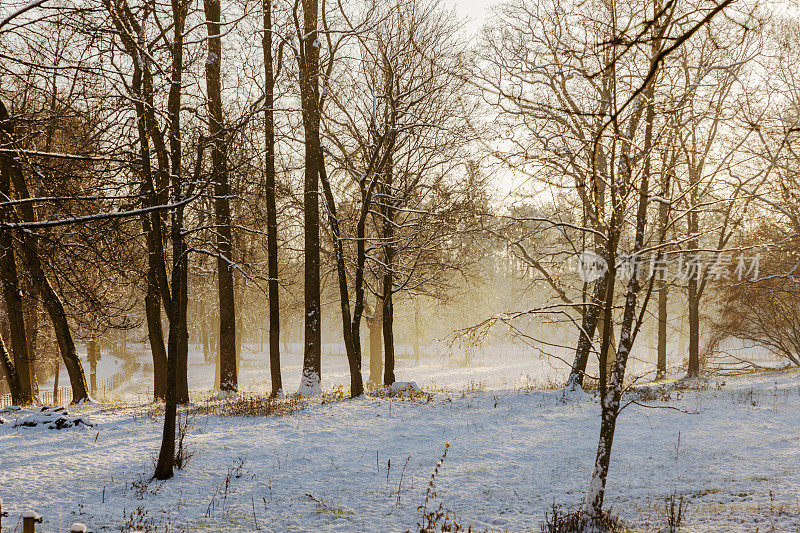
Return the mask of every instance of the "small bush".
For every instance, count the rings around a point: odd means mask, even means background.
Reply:
[[[311,400],[297,395],[293,395],[282,398],[271,398],[266,395],[251,395],[241,392],[238,396],[223,400],[207,399],[203,404],[199,405],[192,411],[194,414],[228,416],[256,417],[279,416],[291,413],[305,408]]]
[[[684,503],[684,499],[682,495],[676,500],[676,494],[673,492],[667,500],[665,508],[666,520],[668,531],[671,533],[677,532],[682,525],[685,510]]]
[[[195,452],[192,448],[188,447],[185,441],[189,428],[193,427],[194,415],[185,414],[182,416],[178,415],[177,424],[177,439],[174,460],[175,466],[179,469],[183,469],[191,458],[193,457]]]
[[[600,517],[592,518],[583,513],[579,510],[567,512],[562,512],[560,507],[553,503],[550,513],[546,512],[544,521],[540,527],[541,533],[614,533],[626,531],[620,519],[609,511],[603,511]]]
[[[435,488],[435,479],[446,458],[449,447],[449,443],[445,443],[445,449],[432,474],[430,479],[423,504],[418,507],[418,511],[422,512],[422,522],[417,524],[420,533],[449,532],[459,532],[465,530],[458,522],[453,512],[444,509],[443,505],[440,501],[438,508],[429,510],[429,504],[433,502],[437,495]],[[471,526],[465,531],[472,531]]]

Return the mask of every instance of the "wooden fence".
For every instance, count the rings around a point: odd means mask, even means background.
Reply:
[[[106,399],[111,392],[130,380],[133,374],[139,367],[139,363],[132,362],[127,364],[123,369],[106,378],[102,379],[97,382],[97,390],[91,395],[98,399]],[[57,392],[57,396],[54,399],[54,391],[50,390],[40,390],[38,396],[39,402],[43,405],[55,405],[60,404],[65,405],[71,403],[72,399],[72,391],[70,387],[60,387]],[[10,394],[5,394],[0,397],[0,408],[13,405],[12,399]]]

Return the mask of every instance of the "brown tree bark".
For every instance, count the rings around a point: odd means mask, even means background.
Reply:
[[[22,238],[21,251],[30,276],[33,287],[40,297],[52,321],[59,347],[69,375],[73,393],[73,404],[89,399],[82,365],[76,351],[73,338],[70,331],[67,317],[63,304],[47,278],[40,260],[35,234],[25,234]],[[3,161],[3,172],[8,172],[18,198],[25,200],[31,197],[19,164],[12,156],[4,156]],[[13,125],[4,105],[0,101],[0,121],[4,124],[3,133],[8,139],[2,143],[12,145],[14,133]],[[32,202],[21,203],[21,218],[25,221],[35,221],[35,215]]]
[[[384,270],[382,283],[383,287],[382,304],[382,323],[384,346],[384,357],[385,361],[383,382],[385,386],[391,386],[395,381],[395,361],[393,327],[393,276],[394,254],[394,212],[391,206],[392,171],[390,166],[386,173],[386,180],[384,188],[383,229]]]
[[[607,290],[608,278],[607,280],[608,273],[604,277],[596,281],[594,287],[589,304],[583,314],[579,335],[579,339],[576,350],[576,354],[566,386],[567,389],[574,389],[578,387],[583,387],[588,360],[592,345],[592,340],[603,312],[604,296]]]
[[[24,400],[18,375],[5,346],[4,340],[0,336],[0,365],[6,378],[6,381],[12,397],[12,402],[16,405],[24,405]]]
[[[367,325],[369,329],[370,370],[370,374],[369,381],[374,388],[380,387],[382,383],[383,370],[382,323],[382,304],[379,300],[376,305],[370,316],[367,320]]]
[[[237,352],[236,333],[236,320],[233,272],[235,267],[232,254],[232,241],[229,178],[227,168],[222,106],[220,70],[222,52],[220,30],[221,0],[204,0],[204,7],[208,37],[208,57],[206,61],[206,80],[212,153],[212,180],[215,184],[215,214],[220,325],[220,391],[236,392],[238,387],[236,356]]]
[[[334,247],[335,254],[337,275],[339,283],[343,338],[345,345],[351,379],[351,397],[355,398],[363,393],[363,379],[361,373],[361,357],[360,342],[354,334],[354,328],[351,322],[351,315],[346,268],[340,228],[338,222],[335,201],[325,170],[324,161],[320,161],[319,167],[320,171],[320,180],[322,184],[326,200]]]
[[[640,324],[636,322],[638,293],[640,289],[640,270],[635,262],[628,282],[620,332],[620,340],[610,374],[600,371],[601,424],[595,461],[590,483],[581,506],[583,515],[596,519],[601,515],[616,423],[620,410],[627,362]],[[641,181],[638,185],[638,194],[632,255],[636,259],[644,246],[648,204],[650,196],[649,189],[655,115],[655,82],[651,78],[644,87],[643,96],[646,110],[644,140],[641,154],[644,158]],[[612,307],[616,268],[611,266],[605,303],[603,344],[600,354],[600,369],[604,368],[611,338]],[[633,186],[630,148],[622,148],[621,155],[626,172],[621,176],[621,183]],[[611,228],[619,228],[621,223],[619,193],[612,189],[612,215]],[[663,27],[655,26],[654,33],[655,37],[652,46],[652,57],[656,57],[659,51]],[[609,256],[614,256],[620,229],[613,229],[609,237]],[[628,126],[627,139],[633,139],[639,119],[635,112]]]
[[[161,321],[161,307],[157,278],[153,261],[148,261],[147,286],[145,300],[145,310],[147,322],[149,341],[153,360],[154,392],[154,400],[165,399],[167,383],[166,375],[167,371],[167,357]]]
[[[167,363],[167,388],[164,423],[161,446],[155,471],[154,478],[162,480],[173,478],[178,394],[178,380],[179,354],[181,338],[188,340],[186,332],[186,299],[183,294],[186,290],[186,277],[182,271],[187,267],[183,234],[183,206],[172,210],[170,237],[172,248],[172,277],[170,287],[170,325],[168,338]],[[189,2],[182,0],[172,0],[172,23],[173,27],[171,81],[168,102],[168,108],[170,147],[170,155],[172,170],[172,197],[176,204],[182,199],[180,116],[182,87],[184,31]]]
[[[267,226],[268,282],[269,314],[269,353],[271,384],[271,394],[274,398],[282,393],[282,379],[280,365],[280,316],[277,228],[275,149],[274,99],[274,90],[276,75],[274,67],[272,29],[272,0],[262,0],[263,16],[263,31],[262,46],[265,75],[265,109],[264,124],[266,153],[265,158]],[[279,51],[278,58],[279,66],[281,59]]]
[[[25,320],[26,336],[28,348],[28,354],[30,365],[32,394],[35,400],[39,393],[39,386],[37,372],[41,368],[38,362],[44,360],[39,358],[37,348],[38,344],[39,322],[39,300],[34,297],[23,298],[23,305],[26,310],[25,315]],[[33,292],[33,288],[28,285],[29,292]]]
[[[304,174],[304,234],[305,282],[304,287],[305,321],[303,375],[301,381],[301,389],[315,391],[321,386],[321,329],[319,219],[319,164],[321,152],[320,136],[319,83],[319,65],[318,0],[302,0],[303,14],[303,26],[297,28],[297,36],[300,43],[298,59],[302,114],[305,138]]]
[[[87,344],[87,357],[90,368],[90,386],[91,394],[93,395],[97,394],[97,364],[99,357],[99,346],[96,338],[91,338]]]
[[[19,285],[14,249],[13,237],[10,230],[0,232],[0,247],[3,251],[0,255],[0,275],[2,279],[4,301],[9,324],[11,347],[14,365],[18,379],[21,406],[33,403],[32,369],[28,349],[23,311],[22,296]],[[11,198],[10,185],[10,170],[7,168],[9,164],[4,156],[0,156],[3,166],[0,177],[0,201],[7,201]],[[2,216],[4,221],[11,221],[9,214],[9,208],[4,208]]]

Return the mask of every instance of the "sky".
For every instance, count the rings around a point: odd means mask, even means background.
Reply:
[[[484,20],[488,15],[488,7],[496,3],[498,0],[442,0],[443,4],[454,7],[459,18],[468,19],[464,29],[469,33],[475,33],[483,24]]]

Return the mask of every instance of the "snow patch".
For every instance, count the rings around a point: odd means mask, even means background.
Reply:
[[[304,370],[298,391],[298,395],[301,397],[311,397],[320,396],[322,393],[321,381],[319,375],[313,371],[306,371]]]
[[[584,391],[580,385],[576,383],[572,383],[574,384],[569,385],[563,389],[560,398],[561,401],[565,403],[568,402],[577,402],[584,401],[590,398],[591,396],[588,392]]]
[[[95,426],[87,416],[71,416],[67,410],[63,407],[43,407],[40,411],[31,413],[16,420],[13,427],[44,427],[48,429],[55,429],[59,430],[82,426],[89,427]]]
[[[404,397],[413,395],[415,393],[419,393],[422,391],[415,381],[403,382],[395,381],[389,388],[390,394],[393,396],[400,396]]]
[[[239,397],[238,391],[233,391],[219,390],[213,397],[218,400],[230,400]]]

